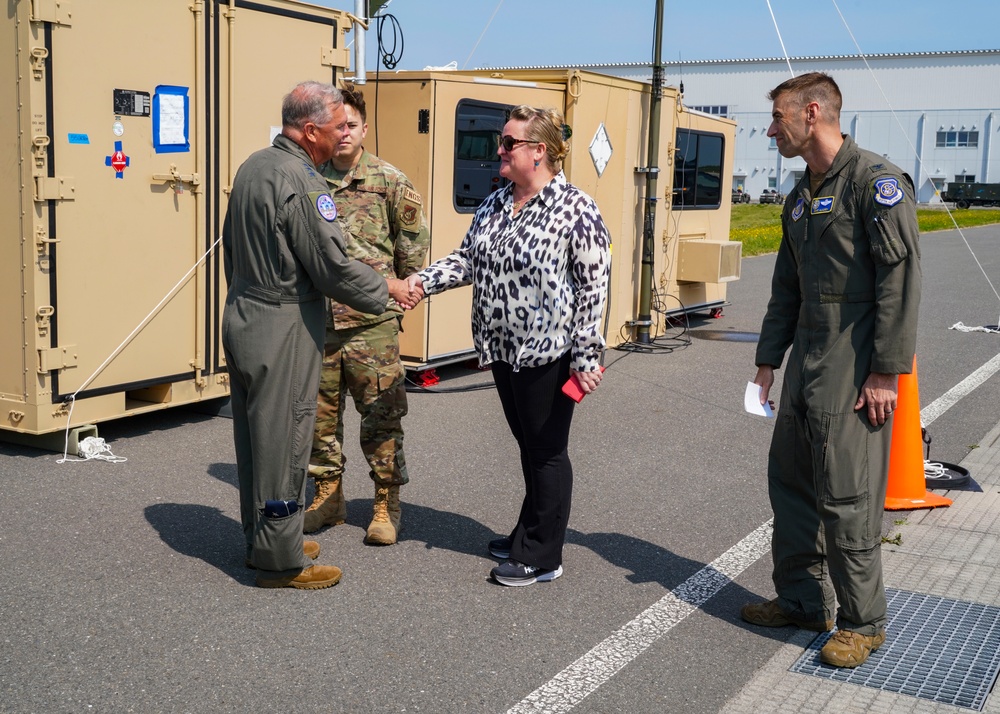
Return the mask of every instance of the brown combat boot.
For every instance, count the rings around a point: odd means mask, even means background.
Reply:
[[[886,640],[884,631],[872,636],[868,636],[849,630],[837,630],[821,649],[820,656],[822,662],[835,667],[852,668],[859,666],[867,660],[871,652],[877,651]]]
[[[401,511],[399,497],[399,485],[385,487],[376,487],[376,492],[373,510],[373,518],[368,528],[364,542],[373,545],[390,545],[396,543],[400,525]]]
[[[795,617],[782,611],[776,599],[760,603],[749,604],[742,607],[740,612],[742,619],[753,624],[766,627],[781,627],[789,625],[794,625],[807,630],[819,632],[826,632],[833,629],[834,624],[832,620],[818,621],[806,621]]]
[[[336,566],[314,565],[304,569],[296,576],[273,579],[265,578],[258,574],[256,581],[257,587],[268,588],[279,588],[290,587],[298,589],[306,589],[310,590],[327,588],[337,584],[341,578],[343,572]]]
[[[330,478],[315,478],[316,491],[313,501],[304,514],[304,520],[303,533],[312,533],[327,525],[334,526],[342,524],[346,521],[346,504],[343,494],[341,476]]]

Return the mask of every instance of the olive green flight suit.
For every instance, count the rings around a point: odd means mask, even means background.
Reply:
[[[861,149],[848,136],[815,195],[811,193],[809,171],[787,198],[782,215],[783,233],[772,280],[772,295],[763,324],[755,362],[779,368],[790,345],[768,465],[769,494],[774,515],[773,577],[781,609],[809,622],[832,618],[836,593],[838,627],[873,636],[885,626],[886,614],[880,548],[891,436],[891,417],[881,428],[870,425],[867,409],[853,410],[869,373],[903,374],[911,372],[915,347],[921,275],[914,193],[910,177],[881,157]]]
[[[224,312],[222,338],[230,377],[234,434],[240,489],[241,515],[248,555],[255,567],[273,577],[291,576],[312,563],[303,553],[303,520],[306,471],[313,432],[325,324],[327,295],[376,315],[384,310],[389,296],[385,280],[368,266],[349,260],[336,219],[336,211],[324,181],[303,149],[289,138],[279,134],[272,146],[252,154],[236,173],[223,230],[225,273],[229,288]],[[299,509],[290,515],[271,517],[264,514],[267,501],[294,501]]]

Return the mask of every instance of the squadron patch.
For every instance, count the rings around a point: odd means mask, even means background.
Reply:
[[[414,232],[419,230],[420,226],[420,214],[422,202],[420,195],[414,190],[409,188],[404,188],[402,199],[400,200],[398,212],[398,219],[400,226],[403,230]]]
[[[899,185],[897,179],[890,177],[877,179],[874,183],[874,198],[877,203],[886,206],[893,206],[903,200],[904,194]]]
[[[321,193],[316,196],[315,203],[317,209],[319,213],[326,221],[331,222],[337,218],[337,209],[334,201],[329,193]]]
[[[831,213],[835,203],[835,197],[830,196],[828,197],[820,197],[813,199],[811,206],[811,214],[813,215]]]
[[[800,197],[797,201],[791,215],[792,220],[796,221],[800,219],[804,212],[804,199]]]

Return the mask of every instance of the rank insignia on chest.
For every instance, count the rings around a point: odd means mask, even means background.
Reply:
[[[831,196],[827,197],[820,197],[812,199],[811,210],[812,215],[831,213],[833,209],[835,201],[834,197]]]
[[[797,221],[803,215],[804,211],[804,199],[800,197],[797,201],[791,213],[791,217],[793,221]]]
[[[904,198],[904,194],[900,187],[897,179],[889,177],[877,179],[874,183],[874,198],[877,203],[886,206],[893,206],[900,202]]]
[[[316,207],[319,213],[326,221],[331,222],[337,218],[337,209],[334,201],[329,193],[321,193],[316,198]]]

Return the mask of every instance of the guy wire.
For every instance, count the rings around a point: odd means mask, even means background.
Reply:
[[[861,58],[872,77],[893,117],[911,150],[913,156],[918,160],[921,173],[924,169],[923,164],[920,156],[902,125],[890,101],[881,86],[875,74],[838,5],[836,0],[831,1],[847,31],[858,52],[858,56]],[[1000,304],[1000,295],[979,260],[947,205],[942,201],[944,208],[952,222],[997,299]],[[920,184],[921,175],[917,174],[917,185]]]

